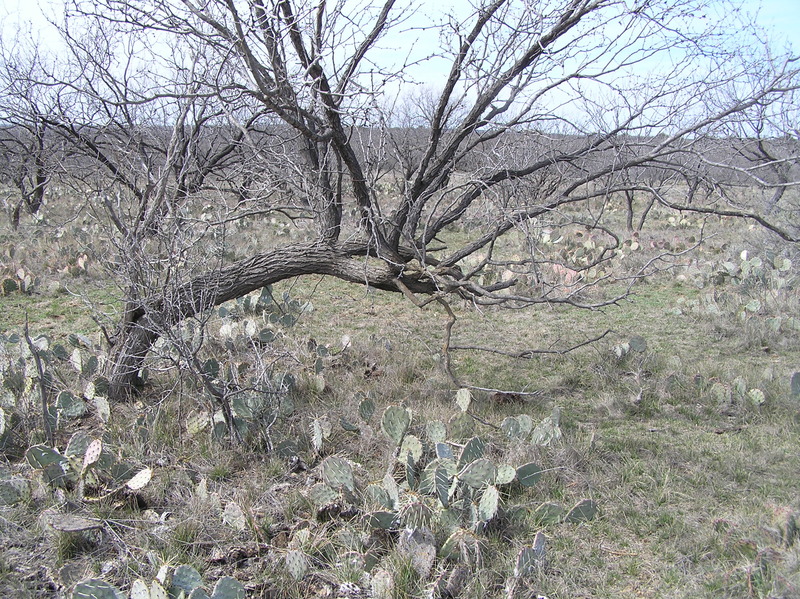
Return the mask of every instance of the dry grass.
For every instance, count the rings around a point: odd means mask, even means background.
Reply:
[[[563,439],[547,447],[507,443],[496,430],[475,420],[474,433],[488,440],[490,455],[499,462],[536,461],[546,472],[531,490],[511,489],[504,498],[507,505],[535,506],[554,501],[569,507],[587,496],[599,503],[599,516],[589,522],[541,525],[530,509],[509,510],[479,537],[479,556],[460,597],[504,597],[516,554],[541,529],[547,537],[547,560],[535,575],[518,583],[516,596],[581,597],[795,597],[800,595],[800,544],[791,532],[791,517],[800,518],[797,484],[800,440],[800,399],[790,396],[789,379],[800,363],[797,331],[788,319],[797,313],[797,290],[712,285],[712,264],[738,255],[737,233],[723,229],[696,261],[654,278],[622,306],[589,313],[545,305],[530,312],[477,311],[458,305],[454,344],[502,347],[507,350],[568,347],[610,329],[604,340],[566,355],[542,355],[526,361],[472,351],[453,352],[456,375],[477,387],[532,393],[510,403],[493,402],[491,392],[475,391],[473,409],[482,420],[497,426],[507,415],[525,413],[537,422],[561,407]],[[111,422],[103,426],[94,415],[67,423],[59,435],[60,447],[76,428],[101,437],[113,452],[154,469],[154,479],[137,498],[80,502],[70,493],[53,493],[24,462],[9,456],[6,473],[33,480],[31,500],[0,510],[0,595],[20,597],[63,596],[80,577],[97,574],[125,589],[138,577],[152,578],[163,564],[191,563],[210,582],[228,573],[247,585],[253,597],[305,597],[337,593],[344,582],[368,588],[361,559],[367,558],[374,579],[384,570],[394,575],[395,597],[424,597],[437,573],[453,567],[441,560],[430,577],[422,580],[395,549],[393,538],[365,537],[364,529],[346,517],[318,518],[307,491],[320,477],[319,463],[328,455],[346,455],[355,465],[358,485],[381,480],[394,458],[377,420],[386,405],[405,403],[415,413],[411,431],[423,438],[427,421],[450,419],[456,389],[439,366],[445,316],[436,306],[419,311],[397,296],[322,279],[288,282],[276,291],[315,306],[273,343],[258,349],[215,347],[252,370],[259,364],[292,372],[298,383],[290,397],[293,408],[240,447],[186,430],[187,414],[205,405],[197,384],[174,366],[153,376],[139,404],[113,406]],[[81,297],[113,310],[115,293],[102,285],[101,275],[59,273],[60,266],[39,260],[44,253],[71,256],[69,238],[27,247],[15,260],[38,272],[40,294],[4,296],[0,331],[19,332],[27,310],[34,335],[46,331],[55,341],[75,332],[97,335]],[[103,519],[101,533],[56,533],[39,518],[46,510],[75,512]],[[301,548],[309,559],[310,572],[298,583],[287,574],[282,558],[304,529],[310,531]],[[13,434],[17,452],[42,439],[33,408]],[[647,351],[618,357],[613,349],[637,334],[647,341]],[[330,422],[331,432],[317,452],[310,437],[314,419]],[[737,392],[737,376],[746,390],[761,389],[766,402],[759,406]],[[372,397],[377,411],[367,423],[358,413],[363,397]],[[291,444],[307,469],[290,467],[282,452]],[[764,307],[739,319],[739,311],[757,294]],[[319,374],[314,346],[328,346]],[[340,419],[359,425],[358,434],[342,429]],[[207,325],[215,333],[221,322],[216,316]],[[14,245],[14,234],[6,231],[3,243]],[[720,311],[707,310],[709,293]],[[664,237],[656,221],[651,236]],[[231,517],[234,503],[244,518]]]

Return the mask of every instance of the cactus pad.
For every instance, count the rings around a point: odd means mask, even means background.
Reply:
[[[597,512],[597,506],[595,502],[589,499],[584,499],[574,506],[567,514],[565,518],[565,521],[574,523],[586,521],[593,519]]]
[[[88,579],[77,584],[74,589],[71,595],[72,599],[125,599],[124,594],[112,585],[100,579]]]
[[[438,420],[427,422],[426,427],[426,434],[429,440],[433,443],[441,443],[445,441],[447,432],[445,424]]]
[[[407,457],[410,453],[415,464],[422,458],[423,448],[419,439],[413,435],[407,435],[403,438],[398,458],[399,461],[404,464],[407,462]]]
[[[468,464],[482,457],[484,452],[485,444],[479,437],[474,437],[468,441],[464,447],[459,457],[458,466],[459,468],[463,468]]]
[[[308,566],[306,558],[302,551],[296,550],[290,550],[285,557],[286,566],[289,573],[295,580],[301,580],[306,574]]]
[[[486,522],[492,519],[497,514],[499,501],[499,493],[496,487],[490,484],[484,491],[478,505],[478,516],[481,521]]]
[[[541,476],[541,468],[536,464],[531,462],[516,469],[516,476],[522,486],[527,487],[531,487],[537,483]]]
[[[509,484],[516,478],[517,472],[512,466],[505,464],[498,466],[497,471],[496,480],[496,484],[500,485]]]
[[[458,475],[459,480],[464,482],[471,487],[475,488],[479,488],[487,484],[492,484],[496,477],[496,468],[490,460],[482,458],[469,463]]]
[[[181,590],[188,596],[194,589],[202,585],[202,580],[201,576],[197,570],[191,566],[184,564],[177,567],[174,572],[172,577],[170,594],[177,596]]]
[[[390,440],[392,440],[396,446],[401,444],[403,438],[411,422],[411,415],[409,410],[401,406],[393,405],[386,408],[383,415],[381,423],[381,428]]]
[[[467,412],[470,406],[472,398],[469,389],[463,388],[459,389],[456,395],[456,403],[459,408],[462,412]]]
[[[343,458],[332,456],[325,459],[322,464],[322,471],[323,481],[329,486],[334,489],[339,489],[344,488],[353,493],[355,492],[355,482],[351,466],[349,462]]]

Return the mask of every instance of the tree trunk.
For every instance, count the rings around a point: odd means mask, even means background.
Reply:
[[[362,243],[348,243],[335,246],[315,243],[294,245],[278,249],[243,260],[220,270],[204,274],[167,292],[139,302],[127,311],[114,340],[107,371],[109,382],[109,398],[122,399],[129,397],[137,387],[139,374],[149,350],[162,333],[185,319],[225,302],[239,297],[268,285],[293,277],[312,274],[333,276],[348,281],[395,292],[400,291],[395,281],[400,278],[406,288],[416,293],[431,294],[438,290],[424,272],[403,267],[403,264],[391,263],[375,257],[370,245]]]
[[[634,231],[633,223],[634,213],[634,192],[630,190],[626,190],[624,193],[626,202],[626,227],[628,232]]]

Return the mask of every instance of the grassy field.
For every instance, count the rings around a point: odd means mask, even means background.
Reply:
[[[117,295],[95,266],[79,267],[80,243],[68,239],[49,240],[38,224],[2,234],[4,273],[12,279],[20,268],[32,275],[32,292],[9,291],[0,300],[4,425],[0,530],[0,595],[11,597],[67,596],[78,581],[97,576],[128,592],[137,578],[149,581],[183,563],[196,568],[209,591],[221,576],[234,576],[252,597],[550,597],[743,597],[800,597],[800,395],[794,373],[800,369],[797,275],[787,250],[725,223],[723,238],[714,239],[692,259],[639,285],[624,303],[593,312],[546,305],[527,311],[475,310],[457,303],[452,345],[495,347],[510,352],[571,347],[610,330],[601,340],[566,354],[544,353],[525,360],[467,349],[451,352],[457,386],[440,366],[446,316],[436,304],[419,310],[402,297],[321,278],[289,281],[273,289],[274,302],[297,322],[270,322],[267,313],[212,317],[203,323],[210,340],[201,358],[215,358],[227,379],[258,378],[276,392],[267,406],[251,407],[240,445],[213,435],[212,404],[193,375],[165,346],[150,364],[150,377],[140,400],[103,409],[91,355],[104,359],[98,322],[118,310]],[[416,487],[380,421],[388,406],[404,406],[412,419],[406,433],[422,441],[420,465],[434,461],[433,422],[441,422],[456,458],[472,436],[484,441],[483,456],[498,465],[536,464],[542,471],[534,485],[496,482],[498,507],[473,527]],[[73,417],[62,402],[54,444],[63,453],[76,432],[99,440],[116,462],[153,470],[148,485],[132,490],[79,454],[75,470],[89,473],[58,486],[46,468],[33,468],[24,453],[45,440],[35,372],[22,333],[27,316],[32,340],[45,334],[56,386],[86,400],[86,412]],[[464,508],[487,512],[486,486],[460,490]],[[419,517],[430,529],[433,541],[414,545],[401,532]],[[520,415],[550,435],[522,434],[507,423]],[[762,261],[751,277],[741,273],[742,250]],[[400,486],[392,506],[375,507],[389,486],[387,476]],[[545,539],[532,564],[519,568],[519,553]],[[400,514],[388,530],[372,524],[371,513]],[[460,385],[473,387],[467,411],[455,402]],[[717,276],[724,260],[740,268],[738,278]],[[97,526],[65,526],[64,515],[91,520]],[[583,517],[565,515],[580,503],[597,507]],[[267,328],[268,340],[252,341]],[[547,420],[558,408],[561,421]]]

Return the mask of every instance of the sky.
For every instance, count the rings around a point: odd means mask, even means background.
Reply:
[[[800,53],[800,0],[738,0],[746,11],[758,14],[758,22],[780,50],[790,46],[796,53]],[[48,35],[46,29],[48,25],[41,15],[43,9],[46,14],[58,14],[66,0],[3,0],[0,4],[1,42],[4,46],[12,38],[18,23],[30,23],[30,27],[24,27],[34,38],[46,42]],[[460,5],[464,0],[420,0],[422,14],[448,7]]]
[[[761,6],[761,10],[759,14],[759,23],[764,28],[789,42],[795,52],[800,52],[800,0],[764,0],[758,1],[750,0],[743,3],[751,12]]]

